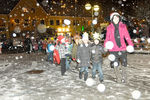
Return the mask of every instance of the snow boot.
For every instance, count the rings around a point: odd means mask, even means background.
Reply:
[[[121,73],[122,77],[122,83],[128,83],[127,76],[127,67],[121,66],[121,71],[122,69]]]
[[[88,77],[88,73],[85,73],[84,76],[84,81],[86,81]]]
[[[104,80],[99,78],[100,83],[103,83],[104,81]]]
[[[83,72],[80,72],[79,70],[79,78],[82,79],[82,76]]]
[[[120,73],[119,66],[118,67],[114,67],[114,71],[116,78],[116,82],[120,83],[121,81]]]

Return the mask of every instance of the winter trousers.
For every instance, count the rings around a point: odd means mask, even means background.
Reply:
[[[66,71],[66,58],[61,58],[61,63],[60,61],[61,69],[61,75],[64,75]]]
[[[79,72],[79,78],[82,79],[82,74],[84,71],[84,81],[86,81],[88,77],[88,67],[87,66],[83,66],[83,68],[82,66]]]
[[[121,51],[117,52],[110,52],[111,55],[112,53],[115,57],[115,60],[111,62],[111,68],[114,68],[114,72],[116,77],[116,81],[119,82],[126,82],[127,84],[127,70],[126,72],[127,68],[127,56],[126,51]],[[119,65],[119,62],[121,62],[121,65]]]
[[[49,52],[48,55],[48,62],[49,60],[52,64],[53,62],[53,52]]]
[[[121,62],[121,65],[125,67],[127,67],[127,55],[126,51],[121,51],[117,52],[110,52],[111,55],[112,53],[115,57],[115,60],[111,62],[111,68],[114,68],[115,65],[116,67],[119,66],[119,62]]]
[[[100,80],[103,80],[103,77],[102,66],[101,62],[97,63],[93,63],[92,73],[92,77],[95,78],[96,72],[97,69],[99,73],[99,75]]]

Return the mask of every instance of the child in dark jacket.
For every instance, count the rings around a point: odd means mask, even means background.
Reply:
[[[88,77],[88,68],[90,65],[90,56],[91,58],[90,53],[90,45],[88,41],[89,41],[88,36],[88,34],[86,33],[84,33],[82,39],[83,43],[78,46],[77,53],[77,61],[79,64],[79,65],[81,68],[79,72],[79,78],[82,79],[82,75],[84,71],[84,81],[86,81]]]
[[[99,73],[99,78],[100,82],[103,82],[103,78],[102,65],[103,58],[102,55],[103,54],[105,53],[103,46],[101,45],[100,44],[99,39],[100,41],[99,34],[97,33],[92,34],[94,35],[94,42],[91,47],[91,48],[90,52],[91,50],[91,59],[93,67],[92,70],[92,78],[95,78],[96,72],[97,69]]]

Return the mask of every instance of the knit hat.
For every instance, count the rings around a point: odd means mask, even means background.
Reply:
[[[100,36],[99,33],[95,32],[93,35],[94,40],[100,40]]]
[[[64,36],[61,35],[57,37],[57,44],[59,41],[61,45],[64,41],[65,43],[65,39]]]
[[[82,36],[82,40],[89,40],[88,35],[87,31],[86,33],[85,31]]]
[[[120,14],[116,12],[114,12],[110,14],[110,20],[112,20],[112,19],[115,15],[120,16]]]

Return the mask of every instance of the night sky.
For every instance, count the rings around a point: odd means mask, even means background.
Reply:
[[[141,2],[144,0],[37,0],[42,7],[51,15],[66,16],[91,16],[90,12],[85,10],[84,4],[89,3],[93,5],[96,4],[100,5],[101,8],[100,13],[103,17],[108,16],[111,12],[115,10],[123,12],[125,15],[129,15],[134,16],[135,13],[134,12],[133,7],[136,7],[137,3],[137,2]],[[8,14],[18,2],[20,0],[0,0],[0,14]]]

